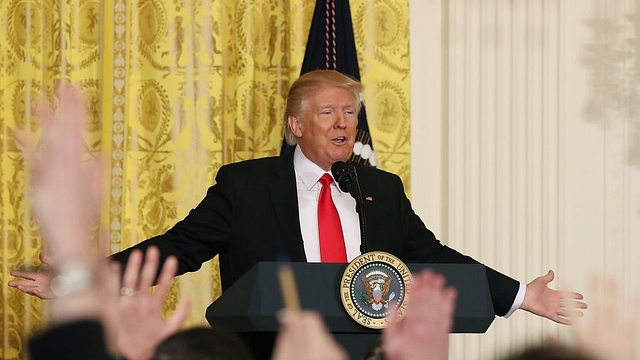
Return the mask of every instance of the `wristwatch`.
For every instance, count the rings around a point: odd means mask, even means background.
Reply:
[[[92,272],[85,262],[73,259],[71,260],[67,260],[58,266],[56,266],[55,277],[52,279],[50,287],[52,292],[55,296],[60,297],[89,290],[93,286],[94,280],[94,276]]]

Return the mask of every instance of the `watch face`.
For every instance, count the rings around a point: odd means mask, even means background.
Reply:
[[[60,297],[74,293],[82,292],[88,290],[93,286],[94,280],[93,274],[88,265],[81,261],[68,260],[59,265],[50,285],[50,289],[55,296]]]

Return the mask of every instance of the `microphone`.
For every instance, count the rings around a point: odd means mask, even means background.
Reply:
[[[353,183],[352,179],[355,172],[355,167],[344,162],[338,161],[333,164],[331,168],[332,175],[337,182],[340,189],[345,192],[349,192],[353,197],[353,193],[351,192]]]
[[[356,200],[356,210],[359,216],[361,239],[361,243],[360,250],[362,254],[367,253],[367,238],[366,217],[364,209],[364,203],[355,166],[351,163],[348,164],[339,160],[333,164],[331,168],[332,175],[337,182],[339,187],[342,191],[347,192]]]

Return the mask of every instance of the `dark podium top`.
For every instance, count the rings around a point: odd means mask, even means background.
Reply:
[[[273,340],[279,327],[275,314],[284,307],[278,276],[278,264],[274,262],[264,262],[256,265],[207,308],[206,317],[210,324],[221,326],[236,332],[253,334],[249,341],[253,341],[257,334],[264,334]],[[368,343],[374,340],[379,335],[380,330],[366,328],[352,319],[343,307],[340,297],[340,281],[348,264],[304,263],[291,263],[295,277],[302,308],[319,312],[323,316],[328,328],[347,349],[354,358],[360,355]],[[413,274],[427,268],[444,275],[447,280],[447,285],[455,287],[458,292],[452,333],[484,333],[495,318],[484,266],[479,264],[406,264]]]

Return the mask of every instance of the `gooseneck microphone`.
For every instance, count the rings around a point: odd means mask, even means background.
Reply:
[[[352,179],[355,172],[355,168],[354,166],[341,161],[339,161],[332,164],[331,171],[334,178],[338,183],[339,186],[342,191],[348,192],[353,195],[351,192],[353,183]]]
[[[355,166],[351,163],[347,163],[339,161],[332,164],[331,171],[333,176],[341,190],[349,193],[356,201],[356,211],[358,212],[360,225],[361,243],[360,250],[362,254],[366,253],[368,251],[367,242],[367,238],[366,217],[364,207],[364,203]]]

